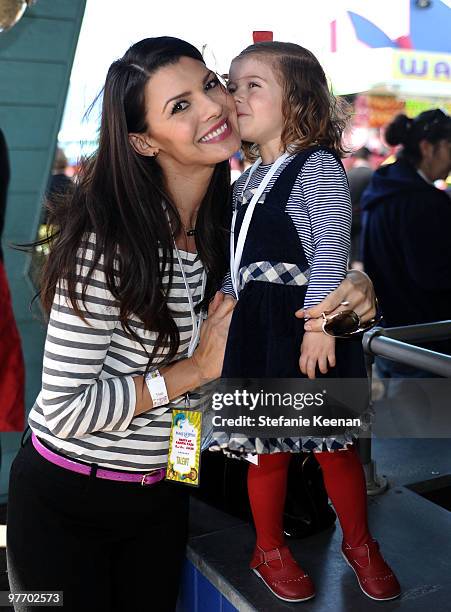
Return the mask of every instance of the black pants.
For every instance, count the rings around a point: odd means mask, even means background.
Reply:
[[[152,486],[104,480],[78,474],[56,466],[39,455],[28,440],[13,462],[10,475],[7,536],[8,571],[11,591],[31,590],[64,592],[64,611],[120,612],[145,610],[159,612],[175,610],[187,536],[188,492],[183,486],[163,481]],[[32,609],[23,604],[14,610],[27,611]],[[44,607],[51,611],[59,608]]]

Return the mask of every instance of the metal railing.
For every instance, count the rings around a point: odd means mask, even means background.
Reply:
[[[363,344],[370,387],[372,386],[372,373],[375,356],[379,356],[447,378],[451,378],[451,356],[424,348],[413,345],[412,342],[428,342],[451,339],[451,320],[438,322],[389,328],[376,327],[364,334],[363,339]],[[359,452],[365,472],[368,495],[376,495],[385,491],[388,486],[387,478],[377,475],[376,464],[371,455],[373,441],[369,438],[359,438],[358,443]],[[370,409],[373,402],[370,394]]]

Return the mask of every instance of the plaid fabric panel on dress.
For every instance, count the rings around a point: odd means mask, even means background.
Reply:
[[[258,281],[269,282],[279,284],[301,286],[308,284],[310,269],[302,271],[296,264],[281,262],[262,261],[260,262],[255,262],[247,266],[240,269],[239,278],[239,291],[241,291],[248,281]]]

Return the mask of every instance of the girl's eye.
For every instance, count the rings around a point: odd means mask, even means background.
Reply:
[[[210,80],[205,86],[205,90],[207,91],[214,88],[219,85],[220,85],[220,81],[219,80],[216,76]]]
[[[178,112],[185,110],[189,105],[187,101],[183,101],[183,100],[175,103],[173,107],[172,106],[171,115],[172,115]]]
[[[227,90],[229,94],[233,94],[236,90],[237,89],[235,85],[233,84],[228,84],[227,89]]]
[[[253,82],[249,82],[249,88],[258,87],[260,86],[257,83]]]

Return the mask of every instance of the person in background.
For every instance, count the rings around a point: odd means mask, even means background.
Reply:
[[[48,213],[47,208],[48,204],[55,204],[67,194],[73,186],[73,183],[71,179],[66,173],[68,162],[67,158],[63,150],[57,146],[55,154],[51,176],[50,176],[45,196],[46,202],[46,206],[43,215],[43,223],[46,224],[48,219]]]
[[[395,163],[381,167],[375,172],[369,185],[362,197],[362,252],[365,269],[373,281],[384,317],[384,325],[388,327],[433,322],[451,318],[451,200],[447,193],[434,187],[434,181],[446,178],[451,170],[451,117],[437,109],[424,112],[414,119],[402,114],[397,116],[387,128],[385,138],[390,146],[402,145]],[[428,377],[429,373],[377,357],[376,363],[380,375],[385,378]],[[451,354],[451,339],[424,345],[434,350]]]
[[[2,130],[0,128],[0,240],[2,239],[6,213],[7,195],[10,178],[10,168],[7,144]],[[3,255],[1,240],[0,242],[0,261],[3,261]]]
[[[369,162],[371,153],[367,147],[360,147],[352,156],[354,162],[351,168],[347,172],[349,186],[351,198],[352,208],[351,245],[350,262],[351,268],[355,268],[362,269],[360,250],[361,228],[361,213],[360,206],[361,196],[371,180],[373,170]]]
[[[24,365],[20,339],[13,313],[10,293],[3,260],[3,254],[1,243],[6,213],[7,193],[10,176],[10,168],[6,141],[0,129],[0,431],[22,431],[24,426]]]

